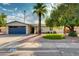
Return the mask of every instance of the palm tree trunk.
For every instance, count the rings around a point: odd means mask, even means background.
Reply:
[[[38,30],[38,34],[41,34],[41,13],[39,13],[39,19]]]

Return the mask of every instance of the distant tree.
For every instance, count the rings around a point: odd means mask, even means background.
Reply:
[[[6,26],[6,19],[5,21],[6,15],[3,13],[1,13],[0,16],[0,27]],[[0,31],[1,33],[1,28]]]
[[[75,3],[71,4],[69,3],[67,4],[62,4],[59,6],[58,7],[59,13],[60,15],[58,19],[61,21],[60,24],[65,26],[69,28],[72,33],[74,31],[74,27],[79,25],[79,4],[73,4]],[[63,6],[63,7],[62,8],[62,6]]]
[[[65,26],[69,28],[70,30],[70,32],[74,32],[74,28],[75,26],[79,26],[79,4],[71,3],[64,3],[59,5],[51,11],[50,18],[52,19],[51,22],[53,21],[53,23],[55,19],[56,23],[55,24],[59,26]]]
[[[6,22],[5,18],[8,17],[3,13],[1,13],[0,16],[0,28],[2,26],[6,26]]]
[[[59,15],[59,14],[57,10],[56,9],[55,11],[56,7],[51,7],[55,10],[51,10],[50,16],[47,17],[45,21],[46,26],[50,28],[52,31],[53,27],[61,25],[60,24],[58,19]]]
[[[47,17],[45,21],[46,26],[49,27],[50,31],[54,30],[53,29],[53,27],[54,23],[53,23],[51,18],[49,17]]]

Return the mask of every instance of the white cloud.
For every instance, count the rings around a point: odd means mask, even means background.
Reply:
[[[17,9],[18,8],[15,8],[15,12]]]
[[[49,4],[45,4],[47,5],[48,15],[49,16],[51,12],[51,10],[53,10],[52,6],[53,7],[55,7],[59,4],[57,3],[47,3]]]
[[[51,12],[52,9],[53,11],[53,8],[51,7],[55,7],[59,5],[61,3],[48,3],[50,4],[45,4],[47,5],[48,15],[49,16]]]
[[[14,21],[15,20],[15,16],[9,15],[8,15],[6,19],[7,19],[7,22]]]
[[[10,5],[10,3],[3,3],[3,5]]]
[[[24,16],[23,12],[19,11],[17,12],[19,13],[13,13],[13,15],[8,15],[7,19],[10,21],[14,21],[15,20],[19,21],[24,22]],[[25,22],[31,24],[38,24],[38,17],[34,18],[34,15],[31,15],[34,13],[26,11],[26,17]],[[51,4],[47,4],[48,14],[49,16],[51,9],[52,11],[52,9]],[[45,19],[42,19],[41,22],[43,24],[45,24]],[[14,11],[12,10],[7,10],[12,12]],[[55,5],[53,4],[52,4],[53,7]],[[13,9],[16,10],[17,10],[17,8]]]
[[[8,10],[4,8],[2,10],[6,11]]]
[[[0,6],[0,10],[1,9],[4,11],[10,12],[14,12],[14,10],[7,9],[3,7]]]
[[[15,21],[19,21],[24,22],[24,14],[20,12],[21,13],[17,13],[12,15],[8,15],[7,18],[7,22],[13,21],[17,20]],[[34,23],[32,21],[33,19],[31,15],[28,16],[29,13],[28,12],[25,19],[25,23],[30,24]]]
[[[21,18],[25,18],[24,17],[23,13],[20,12],[19,14],[18,12],[16,16]]]
[[[13,12],[13,10],[12,10],[8,10],[6,11]]]
[[[13,15],[8,15],[7,18],[8,22],[12,21],[16,21],[14,20],[24,22],[24,14],[21,12],[18,13],[13,13]],[[38,24],[38,18],[36,17],[33,16],[35,15],[31,15],[33,14],[27,11],[25,17],[25,23],[30,24]],[[42,20],[42,24],[44,24],[44,20]]]

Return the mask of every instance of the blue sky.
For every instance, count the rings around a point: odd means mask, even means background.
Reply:
[[[25,16],[26,16],[25,20],[26,18],[25,23],[35,24],[38,23],[38,18],[36,14],[33,14],[33,8],[35,4],[36,3],[0,3],[0,13],[4,12],[7,16],[7,22],[15,21],[16,20],[17,21],[24,22],[24,16],[23,12],[25,9],[26,13]],[[48,13],[50,12],[51,8],[51,4],[50,3],[46,4],[47,6],[47,8],[49,12]],[[44,24],[45,17],[44,19],[43,17],[42,23]],[[47,13],[47,15],[48,15],[48,14]]]

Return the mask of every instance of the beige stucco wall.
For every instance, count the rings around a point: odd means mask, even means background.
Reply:
[[[0,27],[1,32],[0,33],[1,34],[5,34],[6,32],[6,27]]]
[[[41,28],[41,32],[44,33],[49,31],[49,27],[42,26]],[[38,27],[36,25],[34,32],[35,33],[39,32],[38,31]]]
[[[75,30],[79,35],[79,27],[75,27],[74,31]]]
[[[61,28],[53,28],[53,31],[51,32],[56,31],[58,33],[63,34],[64,27],[63,29],[63,27]],[[50,31],[49,27],[43,26],[41,28],[41,32],[45,33]],[[38,31],[38,27],[36,25],[35,30],[34,32],[37,33]]]
[[[41,32],[48,32],[49,31],[49,27],[42,26],[41,28]]]
[[[53,28],[53,31],[55,31],[59,34],[63,34],[64,32],[64,27],[60,27],[56,28]]]

